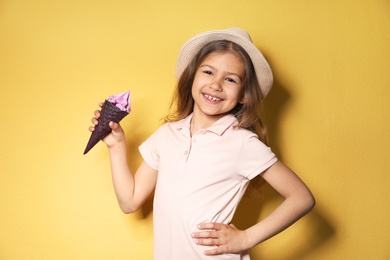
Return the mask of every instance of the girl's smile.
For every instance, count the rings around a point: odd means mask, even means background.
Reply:
[[[204,96],[208,101],[212,102],[212,103],[221,101],[223,99],[217,98],[219,97],[214,97],[210,95],[206,94],[204,94]]]
[[[230,112],[241,101],[242,89],[242,83],[244,76],[244,64],[241,57],[237,54],[232,52],[214,52],[207,56],[200,65],[196,72],[192,88],[192,95],[194,99],[194,113],[193,120],[202,120],[198,123],[203,129]]]

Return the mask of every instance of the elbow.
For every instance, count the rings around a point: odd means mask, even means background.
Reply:
[[[138,210],[138,207],[134,205],[132,205],[128,203],[119,203],[120,208],[124,214],[129,214],[133,213]]]
[[[309,192],[309,193],[305,195],[302,201],[303,201],[302,205],[304,209],[305,214],[306,214],[312,210],[315,206],[316,205],[316,201],[312,193]]]
[[[129,207],[120,207],[123,213],[125,214],[129,214],[133,213],[138,209],[134,209]]]
[[[316,201],[314,197],[311,192],[308,190],[304,192],[303,192],[296,196],[286,199],[290,200],[292,204],[290,205],[294,205],[293,208],[295,208],[296,213],[301,217],[302,217],[307,214],[315,207]]]
[[[122,212],[125,214],[130,214],[136,211],[128,208],[121,207]]]

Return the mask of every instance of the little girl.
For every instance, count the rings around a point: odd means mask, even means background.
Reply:
[[[176,107],[174,112],[166,117],[166,122],[138,148],[144,160],[134,176],[130,171],[127,162],[127,155],[124,131],[118,123],[110,122],[112,132],[102,140],[107,144],[110,157],[114,188],[121,209],[126,213],[134,212],[143,205],[154,190],[154,259],[165,260],[200,259],[250,259],[247,250],[284,230],[312,209],[315,202],[311,193],[304,183],[292,171],[276,158],[270,148],[266,146],[266,133],[258,113],[264,98],[271,88],[273,81],[271,69],[260,51],[255,47],[246,31],[238,28],[231,28],[224,30],[209,31],[195,36],[185,43],[180,52],[177,64],[177,73],[178,83],[173,103]],[[245,230],[239,230],[230,223],[237,207],[250,181],[259,175],[286,199],[271,214],[256,224]],[[96,111],[92,123],[97,126],[100,112]],[[94,127],[90,127],[90,131],[94,131]]]

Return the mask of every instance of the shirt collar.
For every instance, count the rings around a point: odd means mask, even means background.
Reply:
[[[230,126],[239,124],[238,123],[238,121],[236,117],[232,114],[228,114],[226,115],[215,122],[210,126],[208,128],[204,129],[205,131],[212,132],[218,135],[222,136],[223,134]],[[192,113],[184,119],[179,121],[175,122],[176,126],[177,129],[189,135],[190,131],[190,125],[193,114]]]

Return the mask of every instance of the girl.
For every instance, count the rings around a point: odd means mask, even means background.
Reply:
[[[262,54],[251,41],[247,32],[238,28],[230,28],[225,30],[210,31],[195,36],[185,43],[179,54],[177,65],[177,73],[178,83],[173,102],[176,106],[175,112],[166,117],[166,123],[142,144],[139,149],[144,160],[134,176],[130,171],[127,162],[125,135],[119,123],[110,122],[112,133],[103,139],[109,151],[114,188],[121,208],[126,214],[136,211],[154,191],[154,258],[165,260],[202,259],[250,259],[247,250],[270,238],[288,227],[311,210],[315,203],[312,194],[306,186],[292,171],[276,158],[273,152],[266,145],[266,133],[258,114],[262,101],[271,88],[273,80],[271,69]],[[230,223],[250,180],[259,175],[286,199],[269,216],[245,230],[239,230]],[[97,126],[100,112],[96,111],[92,123]],[[94,131],[94,127],[90,127],[90,131]]]

